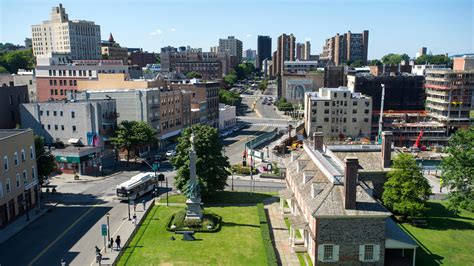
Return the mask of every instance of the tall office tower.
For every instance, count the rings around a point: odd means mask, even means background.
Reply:
[[[304,45],[303,56],[303,60],[310,60],[311,50],[311,45],[309,41],[306,41]]]
[[[368,41],[369,31],[365,30],[361,33],[352,33],[349,31],[341,36],[338,32],[335,36],[327,39],[320,57],[321,60],[331,61],[336,66],[340,65],[344,63],[357,61],[360,60],[365,64],[367,62],[368,46]]]
[[[243,48],[242,41],[241,41],[237,39],[233,36],[230,36],[226,39],[219,39],[219,53],[226,53],[237,58],[238,63],[242,62],[242,58]]]
[[[262,69],[262,61],[266,59],[271,60],[272,54],[272,40],[270,36],[260,36],[259,34],[257,41],[257,67],[258,69]]]
[[[50,19],[40,24],[32,26],[32,37],[33,53],[35,56],[42,55],[47,55],[53,53],[69,53],[72,60],[94,60],[101,59],[101,41],[100,26],[91,21],[79,20],[69,20],[68,15],[61,3],[58,8],[53,6]]]
[[[300,43],[296,43],[295,60],[299,60],[300,61],[305,59],[303,59],[304,55],[304,44]]]
[[[294,61],[295,59],[295,43],[296,39],[293,34],[288,35],[284,34],[283,34],[278,37],[277,50],[276,62],[274,62],[275,69],[274,67],[274,69],[275,75],[282,74],[283,72],[284,61]]]

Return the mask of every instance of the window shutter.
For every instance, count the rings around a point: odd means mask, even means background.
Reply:
[[[323,261],[324,257],[323,256],[324,250],[324,246],[322,245],[318,245],[318,261]]]
[[[365,245],[359,245],[359,261],[364,261],[365,247]]]
[[[380,245],[374,245],[374,256],[373,254],[374,261],[379,261],[380,257]]]
[[[339,245],[334,245],[333,248],[333,261],[339,261]]]

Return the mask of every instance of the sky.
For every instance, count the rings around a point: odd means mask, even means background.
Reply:
[[[160,48],[168,45],[175,46],[189,46],[209,51],[211,46],[217,46],[219,38],[234,36],[242,41],[244,49],[257,49],[257,35],[268,35],[272,37],[272,50],[276,50],[276,38],[283,33],[294,34],[297,42],[311,41],[311,54],[320,54],[326,38],[333,36],[337,33],[369,31],[369,59],[379,58],[388,53],[406,53],[413,58],[420,47],[426,47],[434,54],[446,53],[451,54],[474,52],[474,0],[336,0],[328,1],[312,0],[242,0],[238,1],[224,0],[123,0],[64,0],[60,1],[40,0],[0,0],[0,42],[23,44],[26,37],[31,37],[31,25],[38,24],[49,19],[51,8],[62,3],[71,19],[90,20],[101,26],[102,39],[107,39],[111,31],[116,41],[125,47],[139,47],[145,50],[159,52]]]

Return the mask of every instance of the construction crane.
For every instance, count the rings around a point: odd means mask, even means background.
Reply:
[[[378,144],[382,144],[382,138],[383,120],[383,110],[384,106],[385,88],[385,84],[381,84],[382,91],[381,96],[381,102],[380,113],[379,122],[378,135],[377,140]]]
[[[420,149],[422,148],[420,144],[422,136],[423,136],[424,131],[423,128],[420,132],[414,145],[414,148]]]

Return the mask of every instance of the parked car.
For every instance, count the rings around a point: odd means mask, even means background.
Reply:
[[[169,150],[166,152],[166,156],[169,157],[171,157],[175,155],[176,153],[176,151],[174,150]]]

